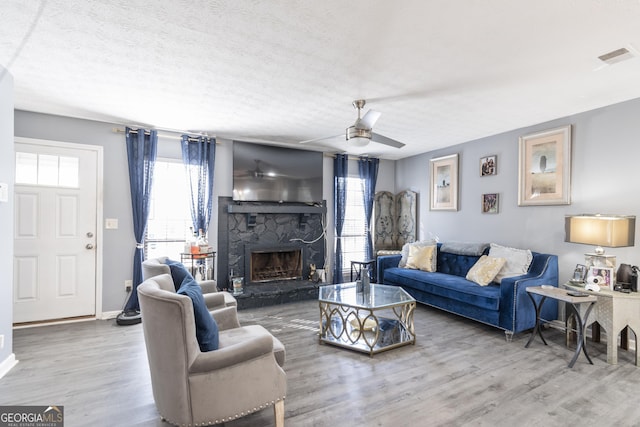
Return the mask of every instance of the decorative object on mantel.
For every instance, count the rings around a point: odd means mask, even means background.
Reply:
[[[578,215],[565,215],[565,240],[566,242],[596,245],[594,252],[585,254],[586,267],[605,267],[616,268],[616,259],[615,255],[607,255],[602,247],[625,247],[634,246],[635,230],[635,216],[590,214],[582,214]]]
[[[497,214],[499,210],[499,194],[495,193],[482,194],[482,206],[481,204],[482,213]]]
[[[488,176],[497,175],[497,155],[492,155],[488,156],[480,158],[480,177]]]
[[[431,170],[430,179],[430,210],[458,211],[458,154],[451,155],[430,159]]]
[[[519,192],[518,206],[549,205],[563,205],[570,204],[571,150],[571,125],[527,135],[519,138]]]
[[[391,192],[385,191],[376,192],[374,199],[374,253],[377,255],[385,254],[400,253],[402,246],[406,243],[416,242],[417,236],[416,218],[417,212],[417,193],[410,190],[406,190],[398,193],[394,196]]]

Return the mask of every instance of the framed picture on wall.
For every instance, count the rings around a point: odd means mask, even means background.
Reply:
[[[430,210],[441,210],[458,211],[458,153],[452,155],[436,158],[430,160]]]
[[[482,213],[494,214],[498,213],[498,209],[499,194],[495,193],[482,194],[482,202],[481,209]]]
[[[540,132],[520,137],[519,142],[519,192],[518,206],[544,205],[563,205],[570,204],[571,150],[571,125]]]
[[[485,156],[480,159],[480,176],[486,176],[497,175],[497,155],[492,155],[490,156]]]

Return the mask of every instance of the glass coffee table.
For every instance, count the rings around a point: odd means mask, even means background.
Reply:
[[[415,333],[413,321],[413,317],[416,301],[400,287],[377,284],[365,285],[363,291],[357,292],[356,283],[345,283],[341,284],[321,286],[319,290],[320,330],[319,341],[325,343],[367,353],[371,356],[376,353],[409,344],[415,344]]]

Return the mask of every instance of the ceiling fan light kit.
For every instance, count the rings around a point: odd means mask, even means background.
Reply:
[[[370,141],[371,137],[371,130],[364,129],[360,129],[354,126],[352,126],[346,129],[346,139],[351,146],[360,147],[368,145]]]

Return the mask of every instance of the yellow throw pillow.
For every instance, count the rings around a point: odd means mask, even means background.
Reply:
[[[482,255],[466,275],[466,279],[474,282],[482,286],[486,286],[493,281],[507,260],[504,258],[499,258]]]
[[[429,272],[436,272],[436,245],[426,246],[409,246],[409,254],[407,259],[406,268],[414,269],[418,269]]]

